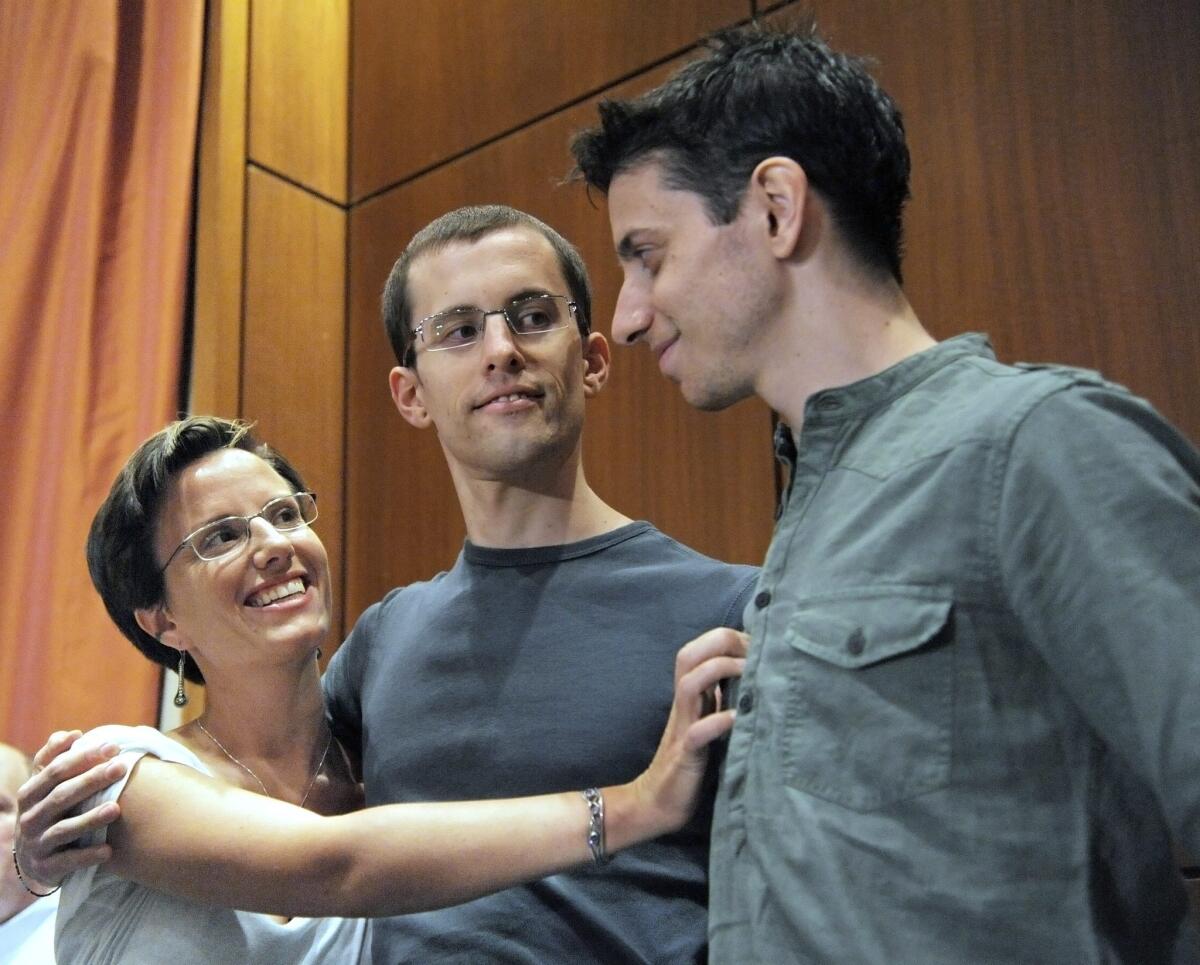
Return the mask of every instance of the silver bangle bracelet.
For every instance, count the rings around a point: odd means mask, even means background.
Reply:
[[[24,889],[29,893],[39,898],[46,897],[53,894],[61,888],[61,884],[57,885],[47,892],[39,892],[30,887],[26,881],[21,871],[17,858],[15,846],[12,849],[12,858],[17,877]]]
[[[610,860],[606,848],[604,799],[602,794],[598,788],[592,787],[581,792],[588,807],[589,819],[587,834],[587,842],[595,866],[602,866]]]

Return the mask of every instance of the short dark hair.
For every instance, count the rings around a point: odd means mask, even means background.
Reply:
[[[527,227],[542,235],[551,245],[568,286],[570,297],[576,304],[576,322],[583,338],[590,332],[591,288],[585,264],[578,250],[553,228],[529,214],[504,205],[462,206],[441,216],[417,233],[394,264],[386,283],[382,297],[382,312],[385,328],[398,364],[409,367],[415,365],[411,308],[407,285],[411,264],[419,255],[439,250],[459,241],[473,242],[496,231],[514,227]]]
[[[571,148],[577,164],[573,175],[606,194],[614,177],[646,160],[660,162],[666,186],[700,195],[714,224],[727,224],[736,219],[750,176],[758,163],[771,156],[788,156],[801,166],[814,190],[825,200],[843,237],[866,267],[885,270],[901,281],[902,208],[909,195],[910,160],[900,110],[869,74],[865,60],[830,50],[811,20],[784,30],[756,23],[716,33],[705,41],[707,56],[687,64],[661,86],[631,101],[603,101],[599,106],[599,125],[575,135]]]
[[[136,623],[135,611],[160,606],[165,600],[165,588],[154,546],[161,509],[172,481],[190,464],[220,449],[241,449],[262,458],[298,492],[307,490],[302,478],[284,456],[252,435],[250,423],[211,416],[197,416],[174,422],[144,441],[123,466],[92,522],[87,542],[87,561],[91,578],[117,628],[150,660],[176,670],[180,652],[159,642]],[[204,682],[200,670],[189,655],[184,676],[197,683]]]

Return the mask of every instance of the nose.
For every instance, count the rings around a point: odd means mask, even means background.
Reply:
[[[280,564],[289,565],[295,554],[290,532],[280,531],[260,516],[250,520],[248,538],[250,542],[255,566],[262,569],[269,569]]]
[[[502,311],[489,312],[485,317],[484,328],[481,338],[484,364],[490,372],[497,369],[520,370],[524,365],[524,358]]]
[[[614,311],[612,331],[614,341],[624,344],[634,344],[645,336],[653,322],[653,312],[644,293],[627,279],[622,285]]]

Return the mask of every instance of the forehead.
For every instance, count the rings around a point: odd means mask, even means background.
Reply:
[[[426,252],[415,259],[410,267],[408,285],[414,320],[456,307],[471,306],[483,308],[497,307],[517,294],[534,291],[565,295],[567,285],[553,247],[545,237],[531,228],[520,226],[492,232],[474,241],[454,241],[442,248]]]
[[[614,243],[618,251],[638,233],[668,233],[702,224],[710,224],[702,199],[694,192],[666,187],[662,177],[662,167],[659,162],[648,159],[616,175],[609,186],[608,209]]]
[[[229,515],[250,515],[260,510],[263,504],[271,498],[291,491],[291,485],[265,461],[252,453],[238,449],[222,449],[205,456],[187,466],[174,478],[169,486],[158,530],[166,541],[181,539],[196,528],[213,519]]]

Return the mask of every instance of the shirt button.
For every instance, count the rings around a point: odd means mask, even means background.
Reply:
[[[755,596],[754,601],[756,608],[761,609],[765,608],[771,601],[771,592],[764,590],[761,591]]]
[[[862,654],[865,648],[865,636],[861,628],[856,628],[848,639],[847,644],[847,649],[851,655],[858,656]]]
[[[751,712],[753,705],[753,699],[752,692],[746,691],[741,694],[738,701],[737,708],[739,714],[745,714]]]

